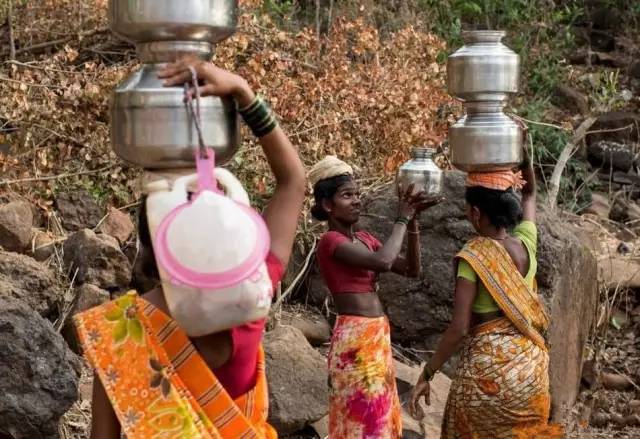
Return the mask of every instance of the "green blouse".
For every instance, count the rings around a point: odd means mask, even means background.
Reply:
[[[514,230],[512,235],[520,239],[526,248],[529,256],[529,269],[525,277],[525,281],[531,286],[533,286],[534,281],[537,270],[537,262],[536,258],[537,250],[537,229],[535,223],[528,221],[522,221]],[[487,313],[497,311],[500,309],[482,283],[478,287],[477,295],[472,305],[472,311],[475,313]],[[467,261],[460,259],[458,264],[457,277],[465,279],[476,284],[478,279],[477,275],[471,266]]]

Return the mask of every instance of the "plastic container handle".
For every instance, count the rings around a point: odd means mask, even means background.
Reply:
[[[226,191],[227,196],[233,200],[246,206],[249,206],[249,198],[247,193],[238,179],[229,171],[223,168],[215,168],[212,172],[218,182]],[[186,175],[175,180],[173,187],[173,191],[177,191],[185,194],[189,185],[200,180],[198,174]],[[220,192],[216,187],[215,192]]]

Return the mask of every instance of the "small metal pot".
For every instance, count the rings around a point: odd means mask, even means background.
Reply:
[[[506,101],[511,94],[517,93],[520,74],[520,57],[500,41],[507,34],[503,31],[466,31],[461,34],[465,45],[449,56],[447,64],[447,80],[448,90],[451,95],[464,101]]]
[[[188,115],[184,102],[184,91],[182,87],[164,87],[157,76],[159,64],[148,64],[119,85],[113,92],[111,110],[111,136],[112,148],[119,157],[130,163],[148,169],[182,168],[194,166],[194,153],[198,145],[197,133],[193,121]],[[233,157],[239,146],[239,123],[235,103],[232,99],[223,99],[216,97],[205,97],[200,100],[202,127],[205,144],[216,151],[216,164],[223,164]]]
[[[237,0],[109,0],[109,20],[112,31],[119,36],[134,43],[156,41],[196,41],[214,43],[224,40],[235,32],[237,21]]]
[[[426,193],[431,195],[440,193],[442,186],[442,171],[435,163],[432,158],[436,150],[429,148],[414,148],[411,153],[412,158],[400,167],[397,174],[396,181],[399,194],[406,190],[412,182],[415,186],[413,190],[418,191],[424,190]]]
[[[522,128],[506,115],[502,111],[504,104],[499,102],[469,102],[464,105],[468,113],[449,128],[449,140],[452,163],[456,168],[469,172],[488,172],[514,168],[522,162],[523,135]]]

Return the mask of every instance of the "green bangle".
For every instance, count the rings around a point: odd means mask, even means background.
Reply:
[[[402,224],[406,226],[407,226],[410,221],[409,219],[401,217],[398,217],[395,222],[397,224]]]
[[[246,124],[247,124],[256,137],[262,137],[268,134],[277,127],[278,123],[272,111],[266,103],[260,96],[256,96],[253,102],[246,107],[238,110]]]

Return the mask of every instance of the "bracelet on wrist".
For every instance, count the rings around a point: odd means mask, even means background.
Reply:
[[[277,127],[278,123],[273,112],[262,98],[257,95],[251,104],[238,110],[246,124],[247,124],[255,136],[259,138],[268,134]]]
[[[398,217],[395,222],[397,224],[402,224],[406,226],[408,225],[409,221],[409,219],[402,217]]]
[[[432,371],[430,367],[427,365],[424,366],[423,373],[424,381],[428,382],[432,381],[436,372],[437,371]]]

